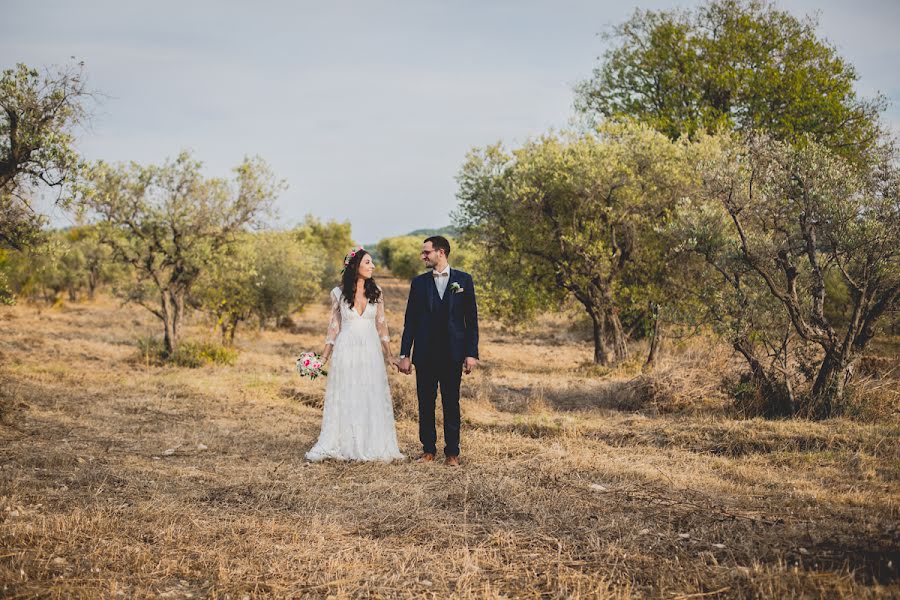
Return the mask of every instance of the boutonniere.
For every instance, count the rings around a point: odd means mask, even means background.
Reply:
[[[464,288],[461,288],[458,282],[453,282],[450,287],[452,293],[456,294],[464,292]]]

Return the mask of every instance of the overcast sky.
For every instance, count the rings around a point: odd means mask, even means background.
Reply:
[[[433,0],[278,2],[179,1],[86,1],[0,0],[0,68],[22,62],[34,67],[68,62],[70,55],[84,61],[90,87],[106,94],[88,130],[78,132],[80,150],[90,159],[158,163],[186,148],[204,161],[209,175],[225,175],[248,154],[260,154],[290,186],[279,200],[280,225],[291,226],[309,213],[325,219],[350,220],[356,241],[369,242],[419,228],[447,226],[456,203],[454,178],[468,149],[501,140],[512,146],[552,128],[565,127],[573,115],[573,85],[589,76],[604,45],[596,34],[627,18],[637,8],[691,7],[695,2],[659,2]],[[880,90],[893,102],[885,118],[896,130],[900,124],[900,82],[896,76],[900,50],[900,1],[793,0],[778,3],[798,15],[820,10],[820,30],[859,71],[858,92],[866,97]],[[54,224],[67,225],[68,217],[55,211]]]

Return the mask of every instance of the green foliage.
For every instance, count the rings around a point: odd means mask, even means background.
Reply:
[[[831,322],[842,325],[847,325],[852,317],[853,307],[853,300],[850,288],[844,280],[840,272],[837,268],[830,268],[826,270],[825,281],[825,298],[824,313],[826,318]]]
[[[678,221],[685,246],[703,257],[709,271],[697,274],[698,287],[705,292],[702,304],[731,330],[730,339],[749,362],[756,378],[770,388],[781,387],[786,400],[777,412],[800,412],[826,417],[840,412],[851,367],[875,336],[880,318],[896,308],[900,285],[900,178],[896,150],[891,143],[880,144],[871,154],[872,161],[862,166],[842,158],[809,138],[795,147],[759,133],[746,138],[722,137],[707,146],[712,150],[695,163],[704,175],[697,201],[687,201],[680,207]],[[850,301],[842,312],[828,312],[829,292],[833,303],[845,289],[844,302]],[[812,382],[806,398],[799,398],[794,391]]]
[[[423,238],[415,236],[400,236],[398,237],[385,238],[379,241],[376,247],[377,252],[384,266],[388,268],[397,278],[411,279],[426,271],[420,255],[422,250]]]
[[[113,260],[112,249],[101,240],[99,231],[96,226],[88,225],[70,229],[66,233],[67,239],[74,253],[78,253],[78,258],[72,260],[77,270],[74,274],[79,286],[79,291],[86,291],[88,298],[93,299],[98,288],[103,285],[112,283],[123,278],[126,272],[125,268]]]
[[[817,22],[811,18],[799,19],[762,0],[713,0],[691,11],[636,11],[631,19],[615,28],[608,38],[612,43],[590,80],[579,85],[576,101],[582,111],[604,117],[626,116],[639,119],[674,139],[685,133],[692,135],[701,130],[715,131],[724,126],[746,132],[763,129],[778,139],[796,140],[807,134],[846,155],[856,155],[869,146],[877,130],[877,116],[885,104],[882,98],[867,102],[856,97],[853,86],[857,78],[856,70],[839,56],[833,46],[816,35]]]
[[[66,289],[65,278],[61,266],[63,257],[68,250],[60,235],[44,236],[42,242],[18,251],[7,251],[5,262],[5,274],[11,293],[32,301],[41,301],[51,305],[56,302],[60,293]]]
[[[11,301],[14,294],[34,301],[41,299],[50,304],[56,303],[59,294],[65,292],[70,301],[76,301],[85,295],[92,299],[99,286],[110,283],[122,276],[122,269],[112,262],[110,249],[99,241],[95,227],[86,226],[44,233],[42,242],[31,246],[21,251],[4,251],[0,264],[0,276],[5,281],[6,297]]]
[[[259,219],[269,208],[284,184],[276,179],[262,159],[247,159],[235,169],[234,182],[203,178],[200,163],[184,153],[161,166],[122,165],[114,166],[101,162],[91,168],[79,199],[81,208],[96,218],[101,239],[110,246],[117,261],[131,268],[132,279],[118,291],[125,299],[141,304],[161,320],[165,330],[164,342],[169,353],[174,351],[186,306],[186,297],[204,270],[231,246],[246,228],[258,223]]]
[[[800,383],[795,376],[787,377],[783,367],[789,360],[796,364],[803,357],[792,335],[789,318],[783,307],[766,291],[764,283],[741,258],[739,240],[726,210],[721,205],[683,199],[670,226],[675,262],[679,267],[671,276],[674,293],[668,298],[672,321],[698,329],[710,327],[712,333],[726,340],[747,362],[751,374],[732,391],[738,412],[746,416],[785,416],[795,412],[789,386]],[[716,138],[706,142],[719,143]]]
[[[256,275],[255,285],[256,291],[256,300],[254,309],[262,324],[268,319],[282,317],[302,308],[316,297],[321,288],[320,282],[328,266],[333,264],[330,255],[321,251],[321,245],[308,241],[298,242],[291,233],[267,232],[255,235],[256,255],[255,267]]]
[[[257,287],[257,246],[252,234],[246,233],[238,236],[235,242],[219,253],[216,258],[208,264],[192,287],[189,299],[192,305],[211,315],[215,319],[216,327],[220,329],[224,343],[232,344],[238,324],[249,319],[254,315],[258,300]]]
[[[4,70],[0,79],[0,178],[0,247],[23,249],[40,242],[40,229],[46,220],[34,211],[30,199],[38,187],[54,187],[61,190],[64,185],[72,181],[79,168],[79,159],[73,148],[73,138],[69,130],[85,118],[83,103],[88,94],[81,79],[80,66],[42,75],[36,70],[19,63],[15,68]]]
[[[322,245],[313,240],[299,241],[294,232],[263,232],[254,234],[243,234],[204,271],[191,292],[191,301],[214,317],[226,343],[232,342],[239,324],[255,316],[261,324],[272,318],[278,319],[303,308],[319,293],[322,276],[329,259],[325,254]]]
[[[84,226],[50,233],[49,236],[59,249],[55,270],[59,288],[67,293],[69,300],[73,302],[78,300],[80,296],[85,295],[92,300],[99,285],[111,283],[123,270],[112,262],[112,250],[100,241],[96,227]]]
[[[800,409],[797,391],[814,378],[811,402],[825,402],[811,412],[831,415],[855,358],[874,333],[876,320],[896,302],[895,256],[884,245],[897,244],[896,191],[892,192],[896,162],[882,144],[878,118],[885,105],[884,97],[862,100],[854,94],[855,70],[840,57],[832,45],[817,36],[815,19],[799,19],[760,0],[713,0],[690,11],[638,11],[607,37],[612,43],[592,77],[578,87],[578,107],[591,117],[638,119],[675,140],[686,134],[693,140],[690,178],[703,183],[701,194],[686,194],[667,230],[668,249],[623,277],[637,280],[635,300],[644,294],[666,297],[671,316],[694,327],[709,324],[748,360],[758,401],[767,415],[796,413]],[[703,133],[728,129],[740,131],[746,138],[712,138]]]
[[[27,200],[0,188],[0,248],[23,250],[38,244],[43,240],[42,229],[48,220],[33,210]]]
[[[236,362],[238,354],[236,349],[208,342],[184,341],[178,344],[172,357],[172,362],[177,365],[192,368],[196,368],[209,364],[232,365]]]
[[[238,352],[235,348],[204,341],[183,341],[178,343],[175,349],[171,354],[167,353],[165,345],[161,339],[152,337],[142,337],[137,340],[139,357],[142,362],[158,365],[171,364],[177,366],[189,368],[197,368],[209,365],[233,365],[238,357]]]
[[[14,305],[16,301],[15,293],[10,281],[10,274],[12,267],[12,262],[10,258],[11,251],[0,248],[0,304],[10,305]]]
[[[351,226],[349,222],[339,223],[335,221],[323,222],[312,216],[307,216],[304,222],[294,230],[297,239],[309,254],[324,254],[324,261],[321,279],[321,285],[322,289],[330,290],[340,279],[340,273],[343,268],[343,259],[351,247],[356,247],[351,235]],[[319,245],[322,251],[317,251],[311,246]]]
[[[513,318],[526,319],[535,311],[558,303],[568,294],[579,302],[591,318],[594,329],[595,362],[602,364],[623,359],[627,353],[619,312],[658,269],[656,257],[663,252],[660,231],[676,201],[686,188],[685,143],[674,143],[645,125],[608,124],[591,134],[546,135],[509,154],[496,145],[471,154],[458,178],[460,206],[455,218],[461,229],[486,252],[479,262],[484,284]],[[607,336],[612,338],[613,348],[607,347]]]
[[[562,291],[536,285],[530,278],[534,271],[527,255],[503,252],[489,252],[473,233],[464,238],[465,242],[455,245],[451,255],[453,266],[472,274],[477,286],[479,312],[503,321],[507,326],[515,327],[524,325],[538,313],[559,309],[563,299]]]
[[[480,253],[475,245],[471,243],[461,242],[453,237],[448,237],[447,232],[456,230],[451,227],[446,227],[441,230],[421,230],[422,236],[412,234],[404,236],[385,238],[378,242],[375,252],[381,263],[385,266],[398,278],[411,279],[425,271],[425,267],[421,257],[423,240],[432,235],[444,235],[451,244],[450,264],[455,268],[472,273],[478,273]]]
[[[10,285],[8,275],[9,264],[8,251],[0,248],[0,304],[5,304],[10,305],[15,304],[15,297]]]

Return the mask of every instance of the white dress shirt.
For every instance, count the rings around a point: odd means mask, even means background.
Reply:
[[[450,270],[450,266],[448,265],[441,271],[433,270],[433,275],[437,290],[442,301],[449,282]]]

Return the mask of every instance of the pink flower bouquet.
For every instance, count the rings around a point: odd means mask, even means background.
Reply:
[[[304,377],[308,377],[313,380],[321,376],[327,376],[327,371],[323,369],[324,365],[319,354],[311,352],[305,352],[299,356],[296,362],[296,369],[299,374]]]

